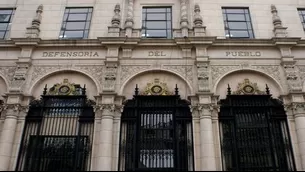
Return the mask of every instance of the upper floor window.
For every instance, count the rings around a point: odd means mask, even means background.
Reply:
[[[226,36],[226,37],[233,38],[254,38],[254,35],[251,20],[249,10],[248,8],[222,8],[222,10],[224,21]]]
[[[305,29],[305,9],[298,9],[299,14],[304,31]]]
[[[142,37],[153,38],[171,38],[172,36],[172,11],[171,7],[143,7],[142,12]]]
[[[16,9],[0,9],[0,39],[4,39],[8,38],[11,25],[13,16],[14,16],[15,10]]]
[[[72,38],[78,38],[80,39],[84,38],[88,38],[90,23],[91,22],[92,10],[94,9],[90,8],[66,8],[65,11],[63,21],[59,38],[63,39]]]

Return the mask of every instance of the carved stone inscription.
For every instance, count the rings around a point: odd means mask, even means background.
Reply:
[[[228,57],[260,57],[262,53],[259,51],[252,52],[244,51],[226,51],[225,53],[227,58]]]
[[[166,54],[162,51],[149,51],[148,54],[148,56],[166,56]]]
[[[79,51],[81,52],[43,52],[42,57],[99,57],[99,56],[98,52],[85,52]]]

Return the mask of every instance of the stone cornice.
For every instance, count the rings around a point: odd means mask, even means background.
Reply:
[[[216,37],[208,36],[203,37],[191,37],[168,39],[140,38],[140,37],[135,38],[119,37],[99,37],[96,39],[51,39],[43,40],[39,38],[11,38],[11,40],[0,40],[0,47],[20,47],[24,46],[47,47],[67,47],[71,46],[76,47],[103,47],[114,46],[125,47],[132,46],[130,47],[139,46],[174,46],[178,47],[183,45],[184,46],[196,46],[200,45],[212,47],[232,46],[235,47],[267,47],[290,46],[305,46],[305,40],[301,40],[301,38],[290,37],[284,38],[257,39],[217,39]]]

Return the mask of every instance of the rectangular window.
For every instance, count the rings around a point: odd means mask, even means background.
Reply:
[[[4,39],[8,38],[11,25],[13,16],[14,16],[15,10],[16,9],[0,9],[0,39]]]
[[[304,32],[305,30],[305,9],[298,9],[298,11],[301,21],[303,28]]]
[[[172,11],[171,7],[143,7],[142,12],[142,37],[151,38],[172,38]]]
[[[59,38],[64,39],[70,39],[68,38],[77,39],[88,38],[89,31],[92,13],[93,9],[91,8],[66,8],[65,11],[63,21]]]
[[[222,10],[224,21],[226,36],[226,37],[233,38],[254,38],[254,36],[251,19],[250,17],[250,13],[248,8],[222,8]]]

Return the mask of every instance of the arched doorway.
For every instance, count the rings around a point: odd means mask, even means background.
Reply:
[[[186,100],[182,100],[179,95],[177,86],[173,93],[169,92],[165,84],[155,80],[155,82],[147,85],[146,89],[141,93],[136,86],[134,97],[126,102],[124,108],[121,119],[120,149],[119,154],[119,171],[176,171],[174,170],[183,171],[193,170],[194,163],[193,156],[192,116],[189,108],[189,104]]]
[[[252,83],[246,78],[243,83],[240,83],[237,90],[231,93],[231,89],[228,85],[227,97],[220,101],[220,107],[219,118],[220,128],[221,148],[223,168],[224,171],[295,171],[295,164],[292,147],[287,120],[287,116],[281,101],[271,97],[268,86],[266,86],[266,91],[260,91],[256,84]]]
[[[21,144],[17,161],[16,171],[89,171],[91,162],[91,153],[93,136],[94,122],[93,102],[86,98],[86,87],[81,87],[79,84],[69,83],[68,79],[64,79],[62,83],[56,84],[48,90],[46,86],[40,100],[35,100],[30,103],[29,111],[27,115],[23,132]]]

